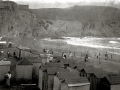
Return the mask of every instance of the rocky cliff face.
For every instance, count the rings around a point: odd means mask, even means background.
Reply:
[[[80,37],[89,36],[107,37],[119,37],[120,35],[120,30],[119,32],[120,26],[120,10],[116,8],[111,7],[99,6],[76,6],[72,7],[63,9],[56,8],[46,9],[32,10],[32,12],[36,15],[37,19],[37,26],[38,36],[42,34],[42,36],[49,36],[53,37],[64,36],[82,36]]]
[[[38,29],[36,29],[38,33],[37,32],[37,36],[41,36],[46,37],[46,36],[55,38],[63,36],[72,36],[83,37],[87,36],[98,37],[119,37],[120,35],[120,30],[119,32],[120,27],[120,23],[119,21],[117,22],[84,22],[84,23],[77,21],[72,21],[56,20],[38,20],[37,23],[38,23],[37,28]]]
[[[76,6],[64,9],[57,9],[59,8],[53,9],[55,8],[49,9],[44,9],[32,10],[22,7],[22,10],[16,3],[9,1],[3,1],[5,2],[0,2],[0,34],[1,36],[14,37],[21,37],[19,38],[26,37],[51,37],[55,38],[63,36],[76,36],[80,37],[89,36],[108,37],[119,37],[120,35],[120,30],[119,32],[120,26],[120,10],[116,8],[109,7],[89,6]]]
[[[32,36],[33,31],[36,24],[36,18],[34,14],[29,10],[25,9],[24,11],[24,9],[20,9],[16,3],[12,2],[8,1],[10,2],[5,1],[7,2],[3,1],[5,2],[0,2],[0,33],[2,36],[15,37],[21,37]]]

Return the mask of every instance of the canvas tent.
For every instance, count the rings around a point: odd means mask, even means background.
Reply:
[[[16,64],[16,79],[32,79],[32,74],[33,64],[26,59],[25,58],[23,59]]]

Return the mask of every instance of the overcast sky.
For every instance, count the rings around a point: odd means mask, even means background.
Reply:
[[[105,4],[107,4],[105,2],[109,3],[109,1],[112,3],[116,3],[116,4],[120,2],[120,0],[8,0],[10,1],[14,1],[18,3],[19,4],[25,4],[29,5],[30,8],[57,8],[55,7],[62,8],[67,7],[78,4],[78,5],[83,4],[83,5],[86,4],[84,5],[89,4],[99,4],[97,3],[102,4],[100,3]],[[3,0],[5,1],[7,0]]]

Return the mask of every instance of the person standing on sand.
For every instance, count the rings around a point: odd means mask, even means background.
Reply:
[[[62,55],[63,58],[66,59],[66,52],[63,52]]]
[[[10,52],[8,50],[7,55],[9,59],[10,56]]]
[[[70,58],[73,58],[73,55],[71,51],[69,54]]]
[[[9,70],[8,74],[5,75],[7,76],[6,80],[7,78],[6,82],[6,86],[10,87],[10,80],[12,75],[11,74]]]
[[[108,55],[106,51],[105,58],[106,61],[108,59]]]

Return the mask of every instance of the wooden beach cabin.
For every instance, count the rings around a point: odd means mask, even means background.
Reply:
[[[60,90],[61,88],[61,81],[65,80],[66,79],[70,79],[77,78],[81,77],[79,75],[79,73],[65,72],[58,72],[60,73],[56,73],[54,77],[54,81],[53,90]],[[74,76],[74,77],[73,78],[73,76]]]
[[[39,68],[39,76],[38,87],[42,90],[47,90],[47,82],[46,84],[47,80],[47,76],[48,78],[47,73],[47,69],[50,68],[54,68],[52,69],[57,68],[55,69],[60,68],[61,68],[61,65],[57,63],[47,63],[44,65],[42,64]]]
[[[33,65],[31,62],[24,58],[25,59],[23,59],[16,64],[16,79],[26,79],[31,80],[32,79],[32,75]]]
[[[78,73],[74,73],[69,72],[65,73],[59,73],[55,76],[54,77],[54,86],[53,90],[89,90],[90,86],[90,84],[87,78],[85,77],[80,77]]]
[[[4,79],[4,77],[8,72],[9,70],[10,72],[10,68],[11,62],[9,61],[0,61],[0,81],[1,83]]]
[[[101,80],[101,84],[100,89],[103,90],[120,90],[120,75],[110,75],[106,77],[105,77]]]
[[[33,78],[37,78],[38,80],[39,72],[39,68],[42,64],[42,62],[41,58],[35,57],[26,57],[27,60],[33,64],[33,68],[32,73]]]
[[[48,85],[48,89],[46,90],[53,90],[54,84],[55,83],[57,82],[54,82],[54,76],[56,73],[65,72],[71,72],[67,69],[60,68],[56,69],[55,68],[49,69],[48,67],[47,72],[48,79],[47,83]]]

